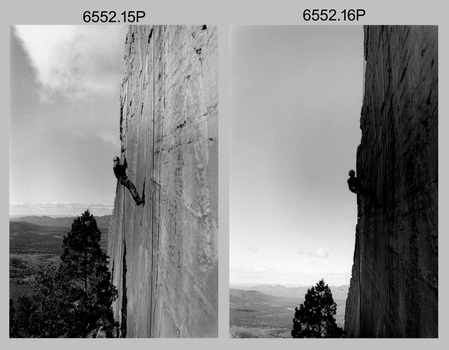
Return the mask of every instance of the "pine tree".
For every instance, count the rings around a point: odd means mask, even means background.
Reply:
[[[69,315],[70,321],[76,326],[69,332],[68,337],[85,337],[93,330],[101,327],[107,332],[112,332],[115,323],[112,314],[111,305],[117,294],[117,290],[110,282],[111,277],[108,267],[108,257],[102,250],[100,245],[101,233],[93,216],[87,211],[73,221],[71,232],[64,236],[61,270],[70,279],[67,286],[73,307]]]
[[[336,313],[337,306],[333,299],[331,291],[327,284],[325,284],[322,278],[316,285],[308,290],[305,296],[305,301],[300,305],[299,309],[295,307],[295,316],[293,320],[293,329],[291,333],[293,338],[338,338],[343,336],[343,329],[337,326],[334,316]]]

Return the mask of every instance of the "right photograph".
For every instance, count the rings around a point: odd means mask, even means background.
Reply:
[[[312,26],[280,26],[230,26],[230,97],[229,258],[229,336],[233,338],[438,338],[438,26]]]

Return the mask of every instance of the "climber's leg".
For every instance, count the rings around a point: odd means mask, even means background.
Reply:
[[[128,178],[127,178],[123,180],[122,184],[127,187],[132,195],[133,198],[137,205],[139,205],[143,203],[143,199],[140,198],[134,185]]]

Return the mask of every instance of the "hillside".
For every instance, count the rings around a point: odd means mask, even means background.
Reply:
[[[265,289],[269,289],[273,292],[280,294],[289,295],[293,292],[298,294],[294,297],[267,294],[253,289],[244,290],[231,288],[229,292],[230,307],[230,335],[234,338],[291,338],[291,333],[295,311],[295,307],[298,307],[303,301],[308,287],[291,288],[280,286],[259,285],[247,288]],[[337,312],[335,316],[336,322],[340,327],[344,327],[345,304],[346,298],[340,300],[333,298],[337,305]],[[347,285],[342,288],[347,290]],[[289,288],[293,291],[286,292]]]
[[[10,221],[10,241],[9,246],[10,250],[10,254],[49,254],[60,255],[62,252],[62,246],[63,236],[71,230],[71,224],[68,226],[44,226],[28,222],[14,221]],[[107,228],[100,228],[101,233],[102,232],[100,245],[105,251],[107,248],[108,233]]]
[[[14,300],[21,295],[27,295],[33,292],[36,273],[49,265],[58,265],[60,262],[60,256],[62,253],[63,237],[71,230],[71,223],[74,219],[70,217],[70,224],[67,224],[67,220],[36,220],[28,217],[29,221],[47,223],[51,225],[46,226],[29,222],[14,221],[10,221],[9,230],[9,291],[10,297]],[[104,251],[107,251],[108,228],[100,228],[102,233],[101,238],[100,245]],[[56,226],[60,224],[65,226]]]

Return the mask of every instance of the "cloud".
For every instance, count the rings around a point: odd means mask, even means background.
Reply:
[[[96,137],[103,141],[103,142],[113,146],[120,146],[120,141],[118,133],[116,134],[113,133],[109,131],[102,130],[97,133]],[[89,134],[87,132],[79,130],[72,130],[72,137],[76,139],[85,140],[89,137],[95,136],[91,134],[87,135]]]
[[[322,267],[321,266],[321,265],[314,261],[310,261],[308,264],[313,267],[318,268]]]
[[[257,247],[248,245],[246,248],[247,250],[252,252],[257,253],[259,252],[259,249]]]
[[[72,130],[72,137],[76,139],[86,140],[84,139],[86,139],[86,133],[78,130]]]
[[[344,285],[349,284],[351,274],[347,273],[323,271],[318,271],[314,272],[308,271],[304,271],[299,268],[279,269],[264,267],[259,267],[255,268],[250,266],[230,266],[230,284],[270,284],[293,285],[313,285],[322,278],[331,285]]]
[[[15,33],[22,43],[36,72],[37,81],[41,87],[44,99],[50,99],[56,92],[71,98],[83,98],[93,95],[108,95],[118,90],[124,70],[123,51],[125,40],[126,27],[120,26],[26,26],[15,26]]]
[[[324,248],[319,248],[314,251],[309,253],[311,256],[319,258],[326,258],[330,255],[329,254]]]
[[[114,134],[110,132],[104,131],[100,131],[99,133],[98,131],[98,136],[106,143],[110,144],[114,146],[120,146],[120,141],[118,133],[116,134]]]
[[[313,251],[305,251],[304,249],[300,248],[298,249],[297,250],[297,254],[300,255],[307,255],[318,258],[326,258],[330,255],[329,254],[324,248],[319,248]]]

